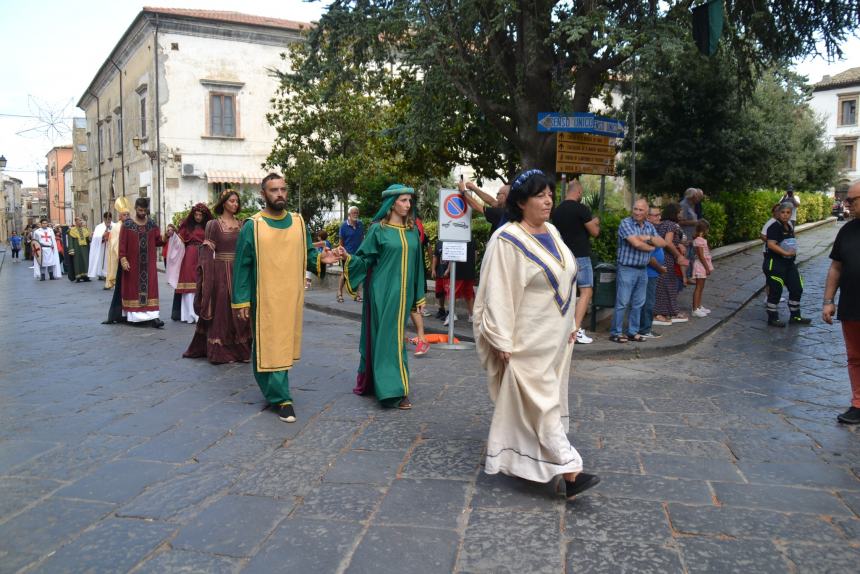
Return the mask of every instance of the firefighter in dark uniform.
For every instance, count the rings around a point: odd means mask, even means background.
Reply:
[[[768,326],[785,327],[786,323],[779,318],[778,306],[784,287],[788,289],[789,324],[798,325],[808,325],[812,320],[801,316],[800,303],[803,290],[803,280],[795,262],[797,247],[794,230],[790,222],[793,207],[793,203],[785,202],[779,205],[776,215],[777,221],[769,226],[766,233],[767,241],[767,253],[764,267],[768,288],[767,308]]]

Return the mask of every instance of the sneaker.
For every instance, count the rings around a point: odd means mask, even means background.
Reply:
[[[807,325],[811,324],[811,319],[805,317],[799,316],[791,316],[789,319],[789,324],[796,325]]]
[[[642,337],[648,339],[657,339],[662,337],[662,335],[658,333],[652,331],[650,332],[641,334]]]
[[[709,314],[713,311],[709,309],[704,307],[705,306],[702,306],[698,308],[703,312],[706,314]]]
[[[435,319],[436,318],[440,320],[444,320],[447,315],[447,312],[443,309],[440,308],[435,315]]]
[[[860,424],[860,408],[852,406],[845,412],[837,416],[838,422],[846,424]]]
[[[428,317],[432,315],[432,313],[428,310],[425,308],[426,309],[422,310],[421,315],[424,317]]]
[[[696,317],[701,318],[707,317],[708,314],[701,309],[702,308],[697,308],[692,311],[692,315]]]
[[[593,339],[587,336],[584,330],[580,328],[576,334],[576,343],[583,344],[589,344],[593,342]]]
[[[448,326],[451,318],[451,313],[448,313],[445,318],[444,322],[443,323],[444,326]],[[458,318],[456,314],[453,315],[453,319],[455,322],[459,319]]]
[[[430,349],[430,344],[427,342],[419,339],[416,344],[416,349],[414,353],[415,356],[421,356],[426,354]]]
[[[657,325],[665,326],[669,326],[672,324],[672,320],[668,318],[663,319],[659,319],[655,317],[652,321],[652,324]]]
[[[677,323],[684,323],[689,321],[688,317],[684,315],[677,315],[679,316],[675,316],[671,317],[671,322],[672,324]]]
[[[295,412],[292,403],[284,403],[277,407],[276,411],[280,420],[286,422],[291,423],[296,421]]]

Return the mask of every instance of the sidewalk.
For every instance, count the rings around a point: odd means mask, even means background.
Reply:
[[[596,333],[589,333],[595,340],[593,344],[576,346],[576,356],[598,359],[627,359],[660,356],[684,350],[717,328],[763,290],[761,241],[751,241],[724,246],[713,251],[715,270],[706,285],[703,301],[713,312],[706,318],[690,317],[690,321],[665,327],[655,326],[654,330],[664,335],[659,339],[654,339],[641,343],[616,344],[608,341],[608,323],[602,320]],[[800,250],[797,260],[800,265],[829,249],[841,224],[830,218],[822,222],[807,224],[798,227]],[[345,295],[344,303],[336,302],[336,289],[316,284],[305,295],[305,304],[307,308],[333,315],[356,320],[361,319],[361,305]],[[467,341],[473,341],[472,327],[466,320],[465,313],[460,313],[460,319],[455,324],[455,337]],[[447,333],[448,329],[439,320],[431,316],[424,318],[426,333]],[[693,288],[686,288],[680,295],[680,306],[689,313]],[[429,309],[435,313],[436,305],[431,305]],[[336,285],[336,279],[326,283]]]

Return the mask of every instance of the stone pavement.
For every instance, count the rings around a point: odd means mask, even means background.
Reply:
[[[663,336],[659,339],[652,339],[640,344],[632,343],[621,345],[609,341],[609,317],[598,324],[598,332],[588,334],[594,338],[594,344],[576,346],[576,355],[584,358],[628,359],[663,356],[684,350],[721,325],[749,301],[763,291],[761,242],[755,241],[714,249],[715,271],[706,284],[703,303],[713,311],[707,318],[690,317],[690,321],[669,326],[654,326],[654,330]],[[838,227],[834,217],[827,222],[802,225],[798,227],[800,250],[798,261],[805,262],[829,250]],[[347,296],[344,303],[336,303],[336,289],[316,285],[306,293],[306,306],[315,310],[348,318],[360,319],[361,307]],[[459,319],[455,324],[455,334],[458,338],[469,341],[473,340],[472,327],[466,320],[467,312],[458,312]],[[426,317],[425,328],[428,332],[448,333],[447,328],[436,317]],[[682,309],[690,315],[693,287],[687,287],[681,293],[679,299]],[[437,311],[435,303],[428,308],[433,312]],[[586,326],[590,326],[590,318],[586,317]],[[333,280],[326,285],[337,285]]]
[[[556,496],[552,487],[482,473],[481,463],[492,408],[473,352],[432,350],[425,358],[411,359],[413,412],[384,411],[371,399],[353,395],[358,324],[353,321],[308,310],[302,363],[292,372],[299,422],[285,425],[265,408],[247,365],[218,366],[180,358],[194,327],[170,322],[165,330],[100,325],[111,294],[96,284],[33,281],[25,265],[4,264],[0,273],[0,555],[0,572],[626,572],[856,572],[860,549],[860,429],[837,425],[835,415],[846,407],[849,393],[839,327],[823,325],[817,317],[827,259],[821,256],[804,265],[807,289],[803,308],[817,321],[809,328],[767,329],[761,300],[755,300],[694,347],[671,356],[616,362],[575,357],[570,387],[571,439],[603,483],[571,505]],[[161,305],[169,306],[171,292],[164,288]]]

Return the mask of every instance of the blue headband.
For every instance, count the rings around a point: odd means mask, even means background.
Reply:
[[[531,176],[536,175],[544,175],[544,172],[538,169],[532,169],[524,172],[515,180],[511,186],[511,191],[515,190],[522,186]]]

